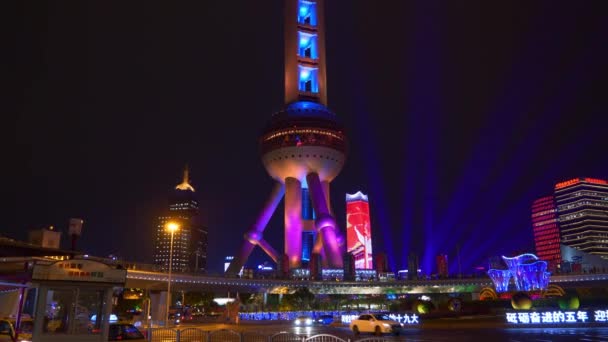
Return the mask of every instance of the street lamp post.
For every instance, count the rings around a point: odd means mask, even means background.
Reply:
[[[173,222],[169,222],[166,227],[170,234],[170,247],[169,260],[168,277],[168,281],[166,301],[165,327],[168,327],[169,323],[170,300],[171,294],[172,261],[173,247],[174,233],[179,229],[179,225]]]

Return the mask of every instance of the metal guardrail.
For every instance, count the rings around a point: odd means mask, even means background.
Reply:
[[[371,337],[353,340],[329,334],[320,334],[308,336],[295,334],[288,332],[282,332],[269,335],[258,332],[243,332],[227,329],[207,331],[197,328],[174,329],[170,328],[150,328],[146,330],[147,334],[147,340],[150,342],[385,342],[390,340],[380,337]]]

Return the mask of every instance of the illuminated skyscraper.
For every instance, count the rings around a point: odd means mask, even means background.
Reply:
[[[437,272],[437,274],[442,278],[447,278],[448,276],[448,256],[445,254],[440,254],[436,256]]]
[[[182,183],[178,184],[170,195],[168,209],[164,215],[158,217],[154,253],[154,263],[163,269],[168,269],[170,248],[170,234],[166,229],[167,222],[175,222],[179,224],[179,230],[174,235],[172,262],[172,267],[173,271],[182,272],[206,272],[207,230],[200,224],[198,215],[199,213],[198,203],[195,198],[195,189],[189,184],[189,170],[185,168]]]
[[[370,219],[368,197],[360,191],[354,194],[346,194],[346,224],[347,246],[347,252],[352,253],[355,258],[355,269],[373,269],[372,250],[372,240]]]
[[[547,261],[549,270],[554,272],[562,262],[563,248],[559,245],[564,245],[586,253],[608,259],[608,181],[602,179],[588,178],[576,178],[555,184],[554,196],[548,196],[537,199],[532,206],[532,222],[537,255],[541,259]]]
[[[589,254],[598,255],[608,260],[608,181],[600,179],[588,178],[575,178],[555,185],[555,202],[557,206],[557,218],[561,236],[561,242],[566,245],[577,249]]]
[[[547,196],[538,199],[532,203],[532,222],[536,253],[539,258],[548,262],[548,269],[553,272],[556,270],[562,259],[560,249],[560,233],[557,221],[557,210],[553,196]]]
[[[285,0],[285,75],[285,106],[272,116],[259,140],[262,161],[267,171],[276,181],[275,186],[257,218],[245,235],[245,239],[228,270],[228,274],[235,275],[244,264],[256,245],[278,264],[286,256],[286,264],[290,269],[302,267],[307,258],[321,261],[325,268],[342,268],[342,247],[339,242],[340,231],[333,216],[330,201],[330,183],[340,172],[345,162],[347,145],[346,137],[336,115],[327,108],[323,0]],[[262,236],[269,220],[284,196],[284,252],[277,252]],[[309,252],[311,239],[315,242]],[[283,265],[277,268],[286,273]],[[304,251],[302,246],[309,246]]]

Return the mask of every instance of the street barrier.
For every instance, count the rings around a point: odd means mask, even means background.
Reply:
[[[303,336],[292,333],[286,332],[280,332],[278,333],[273,335],[269,337],[268,341],[271,342],[300,342],[302,341],[302,337]]]
[[[226,329],[211,331],[206,331],[196,328],[175,329],[167,328],[149,328],[147,331],[147,340],[150,342],[386,342],[390,340],[379,337],[373,337],[353,340],[349,338],[345,339],[331,334],[320,334],[309,336],[299,335],[287,332],[282,332],[271,335],[267,335],[259,332],[240,332],[233,330]]]
[[[304,339],[304,342],[349,342],[349,340],[345,340],[336,336],[327,334],[318,334],[320,335],[315,335],[308,338]]]
[[[233,330],[223,330],[225,329],[221,330],[213,331],[209,333],[207,341],[210,342],[241,342],[242,335],[238,332]]]

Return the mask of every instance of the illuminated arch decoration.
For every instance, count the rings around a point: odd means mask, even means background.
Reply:
[[[507,292],[512,278],[517,291],[528,291],[545,290],[548,286],[550,276],[550,272],[547,272],[547,262],[540,260],[533,254],[527,253],[512,257],[501,256],[508,268],[507,270],[492,269],[488,270],[488,275],[492,280],[495,286],[496,292]]]
[[[494,300],[498,298],[498,296],[495,290],[491,288],[487,287],[484,287],[480,292],[479,296],[480,300]]]
[[[544,298],[557,297],[561,297],[565,295],[565,290],[561,287],[557,285],[553,284],[552,284],[547,287],[546,291],[543,292],[543,296]]]

